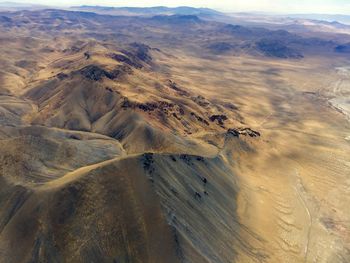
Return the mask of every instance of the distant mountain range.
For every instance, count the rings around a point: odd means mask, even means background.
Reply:
[[[273,27],[277,24],[294,24],[299,27],[298,31],[302,30],[306,27],[312,31],[326,31],[333,27],[336,31],[343,30],[338,33],[349,33],[350,16],[346,15],[305,14],[284,14],[286,15],[272,14],[246,13],[225,13],[217,11],[213,9],[205,8],[198,8],[183,6],[172,8],[163,6],[149,7],[118,7],[96,6],[83,5],[81,6],[74,6],[70,8],[72,10],[93,12],[102,14],[117,15],[140,16],[172,15],[194,15],[203,18],[211,19],[223,22],[242,24],[262,24]]]
[[[212,9],[206,8],[198,8],[183,6],[172,8],[163,6],[149,7],[117,7],[95,6],[83,5],[81,6],[75,6],[71,7],[71,9],[83,11],[95,12],[107,14],[133,15],[142,15],[146,16],[163,15],[187,15],[208,16],[214,16],[223,15],[225,14]]]
[[[315,20],[321,20],[331,22],[337,22],[345,24],[350,24],[350,15],[345,15],[333,14],[335,15],[329,14],[291,14],[293,15],[288,15],[288,17],[295,18],[299,18]]]
[[[64,8],[60,7],[59,9],[64,9],[72,11],[89,12],[105,15],[126,16],[141,16],[145,17],[178,15],[181,16],[196,16],[202,19],[246,26],[260,26],[274,30],[285,29],[291,32],[302,34],[308,34],[311,32],[328,32],[344,34],[350,34],[350,15],[309,14],[280,14],[248,13],[225,13],[209,8],[196,8],[187,6],[173,7],[160,6],[150,7],[121,7],[82,5]],[[5,2],[0,2],[0,10],[7,11],[32,10],[51,8],[47,6],[27,3]],[[162,20],[167,18],[158,18]]]
[[[165,43],[164,45],[183,48],[187,47],[192,50],[194,46],[204,48],[210,54],[221,55],[226,54],[248,54],[254,56],[262,56],[271,58],[290,59],[301,59],[305,56],[326,54],[348,53],[348,48],[341,46],[350,42],[350,38],[342,37],[341,41],[337,41],[333,36],[325,39],[318,37],[317,33],[313,34],[309,33],[301,35],[288,30],[266,28],[259,26],[244,26],[228,23],[221,23],[213,19],[204,19],[200,16],[185,14],[138,16],[123,16],[100,14],[93,12],[50,9],[34,12],[0,13],[0,24],[8,29],[15,28],[21,28],[30,24],[33,32],[35,27],[40,32],[47,32],[67,30],[73,28],[84,29],[84,37],[92,35],[105,40],[111,39],[111,34],[117,35],[119,40],[123,39],[127,42],[130,33],[128,29],[133,26],[134,34],[138,35],[140,41],[148,42],[152,40]],[[154,34],[154,30],[162,30],[169,33],[160,36]],[[47,24],[47,21],[60,21],[60,24]],[[194,40],[191,35],[200,35]]]
[[[30,3],[26,3],[8,2],[0,2],[0,9],[2,10],[6,10],[11,11],[27,9],[27,10],[34,9],[39,9],[48,8],[48,6],[44,5],[34,4]]]
[[[122,15],[141,15],[145,16],[164,15],[195,15],[205,17],[226,17],[230,14],[207,8],[197,8],[188,6],[170,7],[163,6],[147,7],[116,7],[95,5],[97,6],[89,5],[83,5],[79,6],[73,6],[68,9],[74,10],[94,12],[103,14]],[[338,22],[344,24],[350,24],[350,15],[340,14],[268,14],[248,12],[246,13],[231,13],[230,15],[237,17],[247,16],[252,17],[273,17],[316,20],[331,22]],[[0,9],[15,9],[20,10],[38,8],[48,8],[50,5],[43,5],[28,3],[22,3],[6,1],[4,2],[0,2]]]

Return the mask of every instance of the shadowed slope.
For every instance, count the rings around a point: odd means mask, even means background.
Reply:
[[[4,181],[5,189],[13,189],[2,193],[2,202],[9,205],[18,204],[12,207],[13,212],[5,216],[11,208],[4,209],[2,217],[10,219],[3,223],[3,229],[0,235],[1,256],[16,262],[24,262],[30,260],[37,262],[49,258],[55,262],[65,261],[84,262],[91,259],[95,262],[109,262],[113,259],[117,262],[200,262],[231,262],[235,257],[236,253],[244,251],[257,259],[266,257],[244,241],[242,230],[236,218],[235,195],[237,189],[232,171],[221,157],[210,159],[185,154],[179,155],[145,154],[118,158],[82,168],[67,174],[60,178],[35,187],[31,191]],[[7,247],[11,245],[15,241],[21,252],[12,253]]]
[[[14,189],[9,192],[2,193],[2,203],[6,204],[12,199],[14,204],[19,203],[18,207],[14,207],[15,212],[8,216],[10,220],[4,227],[0,236],[0,242],[2,249],[0,253],[2,262],[42,262],[48,259],[52,262],[159,262],[180,262],[175,255],[175,244],[171,230],[165,222],[157,200],[146,177],[142,176],[141,168],[126,160],[117,164],[99,168],[76,180],[60,186],[42,190],[32,190],[30,194],[17,186],[17,190],[5,182],[2,183],[8,186],[2,189]],[[15,243],[18,250],[9,249]],[[10,207],[6,211],[10,211]]]

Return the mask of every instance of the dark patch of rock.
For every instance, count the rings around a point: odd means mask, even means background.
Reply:
[[[81,140],[81,137],[77,135],[72,134],[68,137],[71,139],[76,140]]]
[[[85,59],[90,59],[91,56],[89,52],[85,52],[84,55]]]
[[[176,83],[171,80],[169,80],[168,83],[169,88],[170,88],[178,92],[180,94],[178,95],[185,96],[189,96],[189,93],[183,89],[179,87]]]
[[[68,78],[68,75],[64,73],[60,73],[55,76],[60,80],[62,80]]]
[[[225,42],[216,42],[218,43],[214,43],[208,46],[208,49],[212,52],[216,54],[223,54],[233,50],[234,48],[234,46],[229,43]]]
[[[128,56],[121,54],[110,54],[109,56],[113,59],[119,62],[124,63],[125,63],[130,66],[137,68],[142,68],[142,64],[139,63],[130,59]]]
[[[122,103],[121,106],[123,109],[133,108],[135,107],[135,103],[130,101],[128,98],[124,98]]]
[[[239,132],[241,135],[253,137],[259,137],[262,135],[259,132],[255,131],[250,128],[241,128],[243,129],[239,129]]]
[[[181,116],[182,114],[182,117],[185,113],[184,109],[180,107],[179,106],[179,112]]]
[[[229,24],[224,26],[218,30],[222,33],[233,35],[240,35],[245,36],[250,35],[252,34],[252,30],[248,28],[239,25],[235,25]]]
[[[195,24],[203,22],[198,16],[194,15],[158,15],[151,18],[152,22],[153,21],[159,22],[163,24],[182,25],[188,25]]]
[[[149,53],[149,52],[151,49],[150,47],[142,43],[139,43],[135,42],[130,44],[130,46],[136,50],[135,54],[138,59],[145,62],[149,62],[153,59],[152,58]]]
[[[336,226],[336,225],[333,219],[331,218],[321,218],[321,221],[324,226],[328,229],[333,230]]]
[[[227,134],[230,135],[234,136],[235,137],[239,137],[240,134],[238,130],[234,129],[228,129]]]
[[[194,101],[197,104],[202,107],[206,107],[210,105],[210,104],[204,97],[199,95],[200,96],[194,97],[191,98],[193,102]]]
[[[235,137],[239,137],[240,135],[254,137],[259,137],[261,136],[260,132],[255,131],[250,128],[239,128],[235,129],[228,129],[227,134]]]
[[[348,44],[344,44],[336,46],[334,50],[336,51],[334,52],[346,54],[350,54],[350,43],[346,43]]]
[[[37,66],[37,62],[33,61],[23,60],[19,60],[21,61],[17,61],[15,64],[15,66],[23,68],[35,68]]]
[[[65,50],[65,51],[69,51],[75,53],[79,52],[79,50],[80,52],[82,48],[76,46],[72,46],[69,50]]]
[[[299,59],[303,58],[303,55],[298,51],[294,49],[289,47],[281,41],[272,39],[261,39],[260,41],[256,42],[257,49],[262,52],[265,56],[271,57],[282,58],[289,59],[287,58],[295,59]]]
[[[196,200],[200,201],[202,198],[201,194],[199,192],[195,192],[195,196],[194,194]]]
[[[113,74],[105,70],[98,66],[94,65],[89,65],[79,70],[80,74],[84,76],[86,78],[91,80],[98,81],[104,78],[105,77],[110,79],[114,79],[116,77]]]
[[[196,113],[192,112],[191,111],[191,116],[194,116],[198,121],[203,123],[208,126],[209,124],[209,122],[203,118],[197,115]]]
[[[181,120],[181,119],[176,113],[172,113],[172,116],[176,118],[177,120]]]
[[[220,126],[224,125],[224,121],[226,121],[228,119],[227,116],[223,115],[213,115],[209,118],[211,122],[213,122],[217,121],[219,125],[222,125]]]
[[[157,104],[155,103],[140,103],[139,105],[138,103],[138,108],[146,112],[153,111],[158,108]]]
[[[192,161],[191,157],[189,155],[185,154],[181,154],[180,157],[180,159],[186,163],[186,164],[191,165],[193,164]]]
[[[143,164],[143,168],[150,174],[152,174],[155,170],[153,166],[154,162],[153,155],[153,153],[144,153],[142,157],[144,158],[142,158]]]
[[[4,16],[0,16],[0,23],[9,24],[13,22],[13,21],[10,17]]]
[[[235,105],[231,103],[226,103],[225,102],[224,107],[231,110],[238,110],[238,107]]]
[[[204,162],[204,158],[200,156],[198,156],[197,155],[196,160],[200,162]]]

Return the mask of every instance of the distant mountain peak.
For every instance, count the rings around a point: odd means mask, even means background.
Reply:
[[[101,12],[111,12],[115,13],[122,12],[131,14],[140,15],[189,15],[208,16],[221,15],[222,13],[213,9],[207,8],[197,8],[188,6],[170,7],[163,6],[145,7],[119,7],[103,6],[95,5],[97,6],[84,5],[79,6],[73,6],[70,8],[74,9],[90,11]]]
[[[156,15],[158,16],[153,16],[151,19],[155,21],[166,23],[175,24],[191,24],[204,22],[198,16],[194,15]]]

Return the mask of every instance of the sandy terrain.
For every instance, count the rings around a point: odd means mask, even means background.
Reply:
[[[334,69],[317,68],[315,65],[329,64],[333,61],[326,62],[314,60],[304,61],[304,63],[261,61],[250,58],[210,62],[212,66],[223,70],[218,79],[214,70],[206,68],[209,62],[203,61],[195,62],[198,66],[197,73],[190,72],[193,86],[205,96],[230,99],[238,106],[247,123],[252,128],[261,131],[263,135],[258,142],[253,142],[255,153],[238,153],[234,155],[237,159],[235,167],[239,180],[238,213],[241,222],[263,241],[256,244],[257,248],[269,255],[268,262],[346,262],[349,258],[349,214],[346,210],[348,199],[350,169],[348,154],[350,146],[345,139],[349,134],[349,125],[343,115],[328,105],[327,100],[319,94],[324,95],[329,83],[334,83],[338,73],[333,76]],[[180,72],[184,69],[179,65],[188,65],[194,61],[181,61],[173,71]],[[239,262],[255,262],[250,258],[242,255]],[[319,80],[319,74],[329,76]],[[247,240],[255,240],[251,236],[247,235]],[[334,96],[339,96],[339,93],[330,93]],[[189,78],[181,76],[185,82]],[[342,197],[340,199],[336,197],[339,193]],[[202,74],[208,77],[203,80]],[[270,71],[274,74],[266,74]]]

